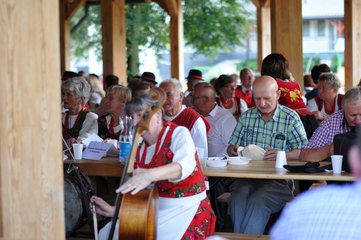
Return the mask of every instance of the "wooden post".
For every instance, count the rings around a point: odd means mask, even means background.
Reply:
[[[70,21],[68,17],[67,19],[67,0],[59,0],[59,13],[60,35],[60,69],[62,74],[65,70],[71,70],[70,67]],[[61,80],[60,79],[61,75],[57,76],[57,79]]]
[[[126,58],[126,35],[125,12],[125,0],[101,0],[102,26],[102,35],[103,57],[103,73],[104,77],[109,74],[113,74],[119,77],[120,84],[127,85]]]
[[[34,0],[30,1],[2,0],[0,6],[0,32],[0,65],[2,77],[0,92],[0,114],[1,118],[0,133],[0,239],[65,239],[63,173],[61,134],[61,112],[60,89],[59,2],[55,1]]]
[[[184,43],[183,28],[183,18],[182,5],[181,7],[182,1],[180,0],[173,0],[177,2],[176,6],[177,6],[176,14],[171,14],[170,29],[170,43],[171,47],[170,51],[171,57],[171,77],[180,80],[184,80],[184,62],[183,47]]]
[[[303,88],[303,74],[302,29],[302,0],[271,0],[271,48],[273,53],[280,53],[284,55],[288,61],[290,66],[290,70],[292,74],[296,81],[300,84],[301,88]]]
[[[345,63],[345,90],[347,90],[359,83],[361,76],[361,53],[360,55],[361,47],[361,10],[361,2],[357,0],[344,0],[344,21],[345,51],[344,55]]]
[[[258,65],[258,69],[259,73],[261,71],[262,61],[265,57],[271,53],[271,26],[270,21],[271,23],[270,10],[270,4],[269,0],[264,0],[259,3],[261,4],[256,5],[257,9],[257,31],[258,49],[257,53],[258,57],[257,61]]]

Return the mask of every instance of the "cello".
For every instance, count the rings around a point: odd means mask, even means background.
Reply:
[[[125,194],[118,193],[115,202],[115,211],[110,230],[108,234],[108,240],[112,240],[117,220],[119,218],[119,234],[118,232],[119,239],[127,239],[151,240],[156,239],[156,226],[158,202],[158,191],[155,189],[149,187],[140,191],[135,195],[131,195],[130,192]],[[147,130],[151,119],[154,114],[161,109],[165,101],[166,97],[165,93],[160,88],[152,88],[149,94],[153,103],[143,114],[142,119],[139,123],[136,130],[129,158],[124,168],[119,187],[130,177],[134,169],[135,158],[138,146],[139,140],[143,131]]]

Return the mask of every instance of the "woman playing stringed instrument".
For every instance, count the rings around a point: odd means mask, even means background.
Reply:
[[[214,232],[215,222],[216,218],[206,195],[206,188],[203,174],[190,133],[185,127],[179,126],[169,122],[163,122],[162,111],[159,109],[150,117],[148,130],[143,131],[141,135],[144,141],[138,147],[135,165],[135,169],[132,177],[119,187],[116,192],[124,194],[129,193],[133,195],[146,188],[153,182],[159,193],[159,205],[157,221],[157,239],[204,239]],[[113,208],[101,199],[94,196],[90,201],[97,206],[97,213],[107,216],[112,216]],[[100,231],[106,231],[107,226]]]

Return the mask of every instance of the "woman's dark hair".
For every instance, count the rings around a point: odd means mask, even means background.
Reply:
[[[262,64],[261,75],[266,75],[283,80],[288,79],[290,79],[289,69],[288,71],[289,65],[287,60],[282,54],[276,53],[272,53],[267,56],[267,57],[263,59]]]
[[[228,75],[223,74],[219,76],[215,82],[215,83],[214,87],[218,95],[219,93],[220,95],[220,91],[221,89],[229,84],[231,84],[235,81],[234,80],[230,75]]]
[[[318,64],[314,66],[311,71],[311,75],[312,79],[316,85],[318,83],[318,79],[321,74],[327,72],[331,72],[331,71],[330,67],[326,64]]]

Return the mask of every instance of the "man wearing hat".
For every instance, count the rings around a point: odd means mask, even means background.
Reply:
[[[141,80],[145,82],[147,84],[152,88],[157,87],[155,86],[159,83],[155,81],[155,75],[151,72],[143,72],[143,74],[141,76]]]
[[[191,69],[189,72],[187,78],[186,76],[187,82],[187,89],[184,94],[183,104],[189,107],[193,107],[192,102],[192,92],[195,85],[201,81],[205,81],[204,80],[202,77],[202,72],[199,70],[195,69]]]

